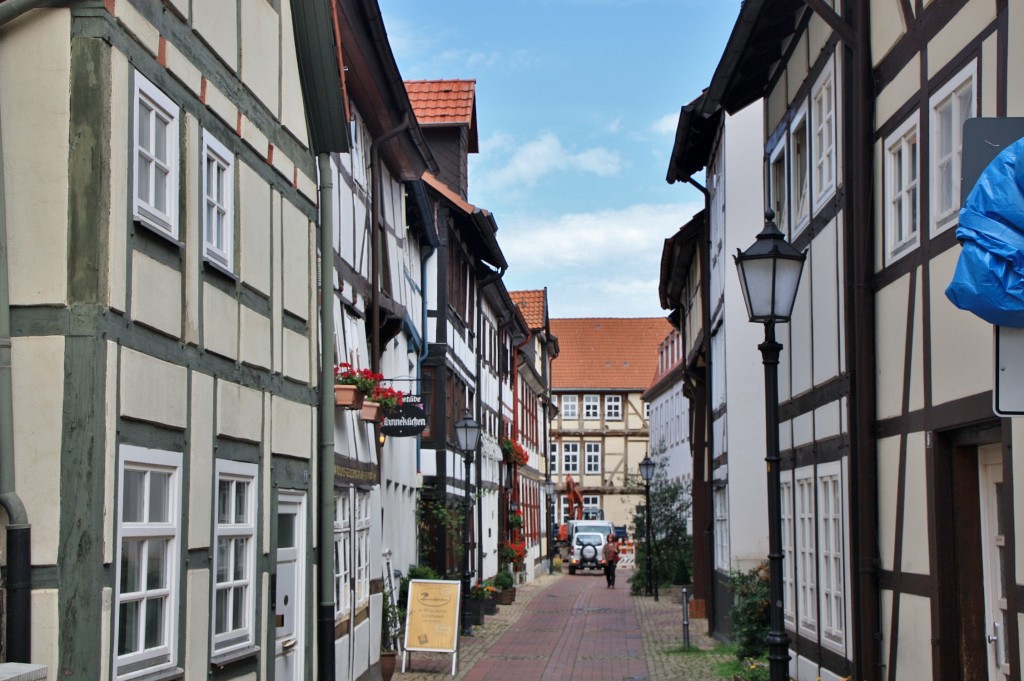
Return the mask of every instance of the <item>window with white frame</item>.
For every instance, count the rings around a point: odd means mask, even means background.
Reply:
[[[795,628],[796,617],[795,610],[796,597],[793,567],[795,558],[794,551],[793,483],[792,471],[780,472],[780,508],[781,534],[783,558],[783,568],[782,572],[783,580],[784,619],[786,623]]]
[[[568,513],[568,498],[564,495],[559,495],[559,504],[558,517],[562,518],[561,522],[565,523],[569,520]]]
[[[804,106],[797,114],[790,130],[790,155],[791,161],[790,174],[792,227],[791,232],[793,236],[798,235],[809,222],[810,209],[809,172],[810,147],[807,120],[807,110]]]
[[[356,550],[355,573],[355,607],[360,608],[368,603],[370,594],[370,492],[356,491],[355,498],[355,545]]]
[[[916,115],[909,119],[887,138],[885,145],[885,206],[886,264],[891,263],[917,246],[919,239],[919,161],[918,120]]]
[[[601,474],[601,444],[598,442],[587,442],[585,445],[585,473],[590,474]]]
[[[600,508],[600,497],[597,495],[582,495],[582,503],[584,508]]]
[[[561,414],[563,419],[576,419],[579,417],[578,406],[578,395],[563,395],[561,398]]]
[[[830,63],[813,88],[811,94],[812,156],[812,167],[813,189],[816,207],[835,190],[836,157],[835,92],[832,67]]]
[[[234,155],[208,131],[203,131],[203,139],[204,255],[207,259],[220,265],[230,271],[233,264],[234,186]]]
[[[607,395],[605,398],[605,416],[606,420],[610,420],[617,421],[622,419],[622,399],[620,395]]]
[[[583,404],[584,413],[583,416],[584,420],[596,420],[600,418],[600,395],[584,395]]]
[[[650,414],[651,404],[648,402],[644,402],[644,419],[646,420],[650,420]]]
[[[973,62],[953,78],[930,98],[930,127],[932,131],[931,162],[931,223],[933,233],[938,233],[955,224],[960,202],[960,183],[963,123],[976,115],[975,94],[974,86],[976,66]]]
[[[788,170],[786,162],[785,140],[782,140],[772,152],[769,159],[770,168],[769,183],[769,205],[775,214],[774,222],[786,234],[788,229]]]
[[[558,461],[559,447],[557,442],[551,441],[549,447],[549,472],[552,474],[557,473],[558,469]]]
[[[116,653],[114,675],[116,679],[130,679],[176,666],[178,621],[180,532],[181,528],[181,453],[121,445],[120,450],[116,570],[115,625]]]
[[[335,495],[334,544],[334,579],[335,601],[335,619],[343,619],[351,613],[350,588],[350,580],[352,575],[351,556],[352,535],[351,512],[349,494],[346,490]]]
[[[731,568],[731,564],[729,552],[729,522],[727,489],[725,485],[714,487],[713,494],[713,502],[715,545],[715,569],[728,572]]]
[[[815,634],[817,630],[816,548],[815,527],[815,505],[813,471],[808,468],[796,474],[795,486],[796,570],[798,602],[798,626],[800,630],[809,634]]]
[[[136,71],[134,81],[134,183],[133,217],[140,222],[173,238],[178,239],[178,203],[179,181],[178,147],[179,141],[179,107],[150,81]]]
[[[255,493],[258,468],[255,464],[218,460],[215,465],[217,490],[214,528],[212,653],[216,654],[253,645],[254,641],[255,597]]]
[[[562,442],[563,456],[563,472],[567,474],[575,473],[579,472],[579,442]]]
[[[841,649],[845,643],[844,572],[844,546],[842,490],[839,463],[820,467],[818,481],[818,504],[821,616],[821,632],[825,641]]]

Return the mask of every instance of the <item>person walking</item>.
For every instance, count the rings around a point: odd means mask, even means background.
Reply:
[[[616,565],[619,558],[619,544],[614,534],[609,533],[605,544],[603,548],[603,556],[605,563],[605,574],[607,582],[607,588],[615,589],[615,577]]]

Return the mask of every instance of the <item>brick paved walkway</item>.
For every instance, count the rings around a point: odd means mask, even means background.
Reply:
[[[706,620],[691,620],[691,645],[699,650],[682,652],[682,610],[677,589],[659,599],[629,596],[628,570],[619,570],[617,589],[608,590],[601,574],[544,575],[529,584],[518,587],[516,603],[500,607],[497,615],[487,616],[483,627],[474,627],[474,637],[460,637],[459,663],[455,681],[713,681],[713,665],[727,656],[714,651],[715,642],[707,637]],[[442,681],[450,678],[451,656],[413,652],[410,667],[405,674],[396,673],[396,681]]]

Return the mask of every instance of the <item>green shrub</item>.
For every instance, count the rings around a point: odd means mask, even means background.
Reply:
[[[399,587],[398,601],[397,601],[399,609],[404,609],[407,603],[409,583],[412,579],[436,580],[441,578],[437,572],[429,566],[412,565],[401,579]]]
[[[730,581],[730,589],[733,594],[732,622],[733,628],[733,638],[737,645],[737,657],[741,660],[764,657],[767,650],[765,641],[770,625],[770,593],[769,570],[767,562],[763,562],[748,572],[733,571]]]
[[[493,579],[493,583],[495,587],[503,590],[511,588],[514,584],[514,579],[510,571],[505,569],[498,572]]]

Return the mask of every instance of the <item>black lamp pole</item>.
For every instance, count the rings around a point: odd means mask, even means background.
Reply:
[[[462,598],[461,621],[462,636],[472,636],[472,625],[471,616],[468,609],[472,576],[470,554],[472,544],[471,537],[471,518],[472,500],[470,490],[470,482],[475,451],[479,443],[481,428],[480,424],[472,418],[471,412],[467,409],[462,419],[455,424],[457,444],[462,451],[465,465],[464,490],[463,507],[464,505],[462,572]]]
[[[765,212],[766,224],[753,246],[743,253],[738,252],[735,258],[750,321],[765,324],[765,340],[758,347],[761,352],[765,377],[765,401],[767,489],[769,532],[770,606],[770,629],[765,640],[768,647],[770,681],[788,681],[789,639],[784,628],[782,523],[781,512],[778,392],[778,364],[782,345],[775,340],[775,324],[788,322],[791,316],[805,256],[788,243],[773,221],[774,213],[770,210]]]
[[[652,565],[652,556],[654,548],[651,530],[651,516],[650,485],[656,465],[648,454],[639,465],[640,472],[645,488],[645,505],[646,545],[645,555],[646,559],[646,583],[645,596],[653,595],[655,602],[659,600],[657,587]]]
[[[547,549],[548,565],[549,569],[548,574],[553,574],[553,549],[554,535],[556,528],[554,517],[554,506],[553,499],[555,483],[550,479],[550,468],[547,473],[547,479],[544,486],[547,499]]]

